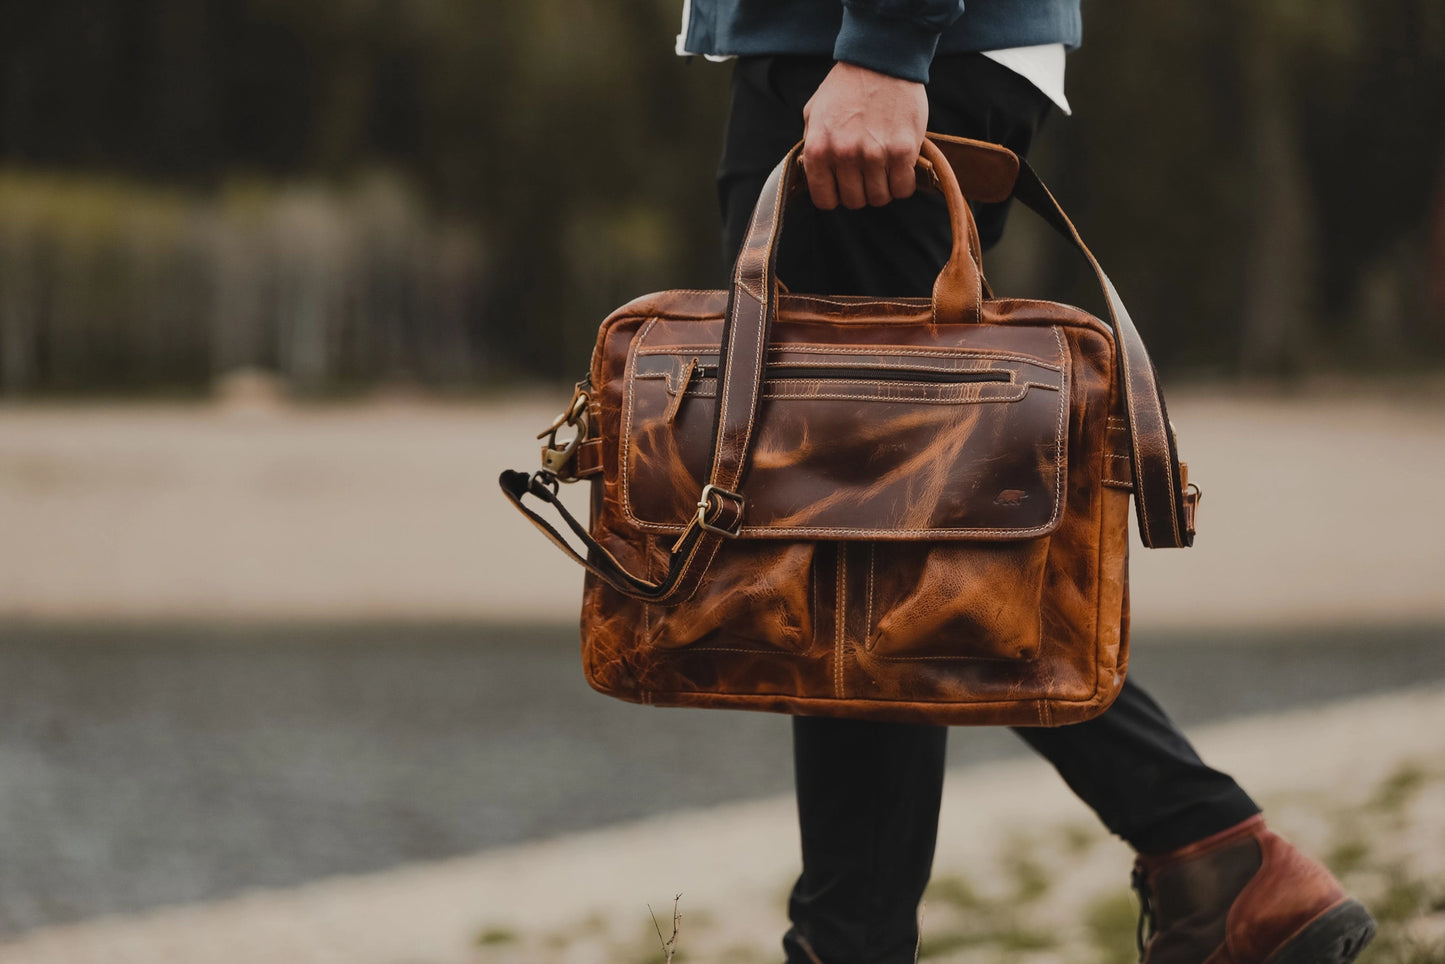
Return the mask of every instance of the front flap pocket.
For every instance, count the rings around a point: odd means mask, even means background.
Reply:
[[[1001,333],[1018,348],[1000,348],[1001,329],[990,331],[988,348],[788,344],[771,349],[742,493],[746,500],[742,537],[797,539],[1013,539],[1047,534],[1059,523],[1066,466],[1068,367],[1063,337],[1055,327],[1021,327]],[[693,515],[709,468],[717,402],[717,352],[649,342],[645,330],[634,343],[628,364],[619,461],[621,501],[630,521],[644,530],[679,533]]]

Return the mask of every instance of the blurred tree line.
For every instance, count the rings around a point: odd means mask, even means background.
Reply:
[[[596,324],[610,308],[647,289],[717,285],[721,274],[712,183],[727,95],[727,68],[673,56],[682,0],[128,0],[0,0],[0,390],[19,393],[201,386],[233,367],[275,368],[300,387],[318,391],[397,378],[474,387],[523,375],[569,377],[584,367]],[[1181,4],[1087,0],[1085,46],[1070,58],[1069,94],[1077,115],[1050,123],[1035,159],[1116,279],[1164,368],[1222,375],[1417,364],[1445,348],[1445,7],[1437,0],[1266,0]],[[998,257],[1001,277],[1088,302],[1076,264],[1020,219]]]

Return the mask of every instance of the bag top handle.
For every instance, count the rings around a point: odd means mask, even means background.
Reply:
[[[943,197],[949,214],[953,243],[952,252],[936,280],[933,295],[934,323],[978,323],[982,292],[981,256],[976,227],[953,165],[938,146],[925,139],[916,164],[922,186],[935,188]],[[733,280],[734,294],[745,291],[775,314],[778,288],[775,266],[778,246],[788,203],[802,192],[801,142],[793,147],[770,175],[755,207],[737,260]],[[1017,171],[1017,157],[1003,148],[994,148],[1005,152]],[[996,174],[989,183],[997,190]],[[995,157],[995,150],[980,156]],[[999,160],[993,160],[995,171],[999,168]]]
[[[927,138],[938,147],[956,176],[963,196],[970,200],[987,203],[999,203],[1008,200],[1013,194],[1021,166],[1020,158],[1011,150],[998,144],[947,135],[930,133]]]

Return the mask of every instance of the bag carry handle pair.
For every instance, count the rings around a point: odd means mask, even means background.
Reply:
[[[762,395],[767,343],[777,314],[780,289],[775,266],[786,203],[800,190],[800,143],[772,170],[757,201],[737,262],[719,356],[719,395],[708,478],[700,494],[697,512],[672,547],[666,574],[654,582],[628,571],[558,500],[558,480],[552,472],[503,471],[499,482],[508,499],[562,550],[617,591],[643,601],[667,605],[685,601],[696,590],[722,543],[739,534],[746,504],[741,490]],[[931,300],[934,324],[978,323],[983,295],[976,227],[958,179],[962,173],[970,196],[985,202],[1015,198],[1038,214],[1074,245],[1093,269],[1107,302],[1129,427],[1136,510],[1142,542],[1150,548],[1183,547],[1192,544],[1198,490],[1188,484],[1185,468],[1181,465],[1154,368],[1140,336],[1113,285],[1056,200],[1029,165],[1008,149],[984,142],[930,133],[921,146],[918,168],[926,184],[943,193],[954,239],[951,254],[935,282]],[[584,558],[557,529],[522,503],[528,493],[552,505],[589,552]]]

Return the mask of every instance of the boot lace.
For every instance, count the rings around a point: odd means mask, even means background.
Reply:
[[[1136,929],[1136,941],[1140,962],[1144,959],[1147,945],[1157,931],[1157,918],[1152,903],[1152,894],[1149,887],[1147,875],[1143,868],[1137,865],[1132,869],[1131,884],[1140,901],[1140,912]]]

